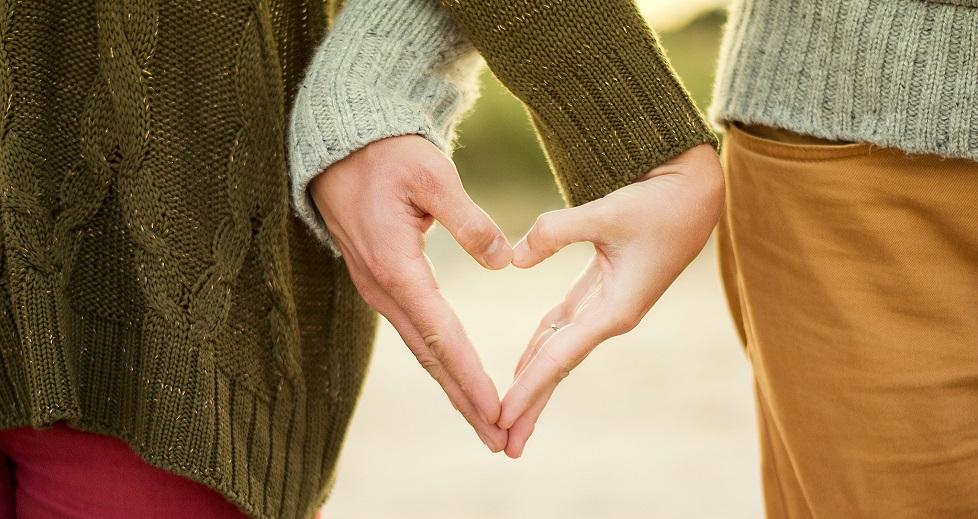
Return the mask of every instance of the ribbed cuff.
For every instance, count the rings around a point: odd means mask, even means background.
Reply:
[[[453,21],[435,0],[349,0],[326,39],[320,44],[301,84],[290,117],[289,138],[291,199],[294,211],[334,254],[340,255],[307,188],[310,181],[331,165],[370,143],[388,137],[413,134],[424,136],[446,153],[451,153],[457,124],[478,95],[477,77],[482,61],[472,46],[460,35]]]
[[[599,198],[636,180],[650,170],[691,147],[705,142],[717,147],[717,139],[670,66],[655,37],[631,0],[526,0],[516,3],[509,0],[443,0],[461,27],[505,86],[526,104],[542,140],[566,201],[575,205]]]

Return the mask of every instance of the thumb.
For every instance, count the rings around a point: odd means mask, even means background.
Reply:
[[[577,242],[586,241],[596,241],[597,235],[597,227],[600,221],[596,212],[596,207],[592,202],[580,206],[552,211],[539,215],[534,224],[524,238],[514,248],[513,264],[520,268],[529,268],[548,258],[567,245]]]
[[[436,219],[472,257],[486,268],[493,269],[501,269],[508,265],[512,258],[512,248],[504,234],[488,214],[477,205],[466,192],[457,176],[452,181],[446,182],[438,194],[429,198],[424,209]]]

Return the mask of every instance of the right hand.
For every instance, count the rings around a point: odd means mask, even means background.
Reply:
[[[467,252],[487,269],[500,269],[511,263],[513,251],[503,233],[487,214],[473,202],[464,190],[453,162],[426,138],[413,135],[386,138],[372,143],[327,168],[309,183],[310,193],[347,265],[352,280],[366,302],[389,320],[420,363],[441,386],[454,406],[465,418],[492,452],[500,452],[507,444],[508,432],[496,426],[500,413],[500,400],[496,388],[484,369],[458,318],[441,293],[429,260],[424,251],[426,231],[438,220]]]

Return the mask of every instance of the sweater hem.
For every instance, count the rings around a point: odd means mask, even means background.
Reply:
[[[103,352],[82,357],[86,361],[73,363],[77,392],[8,394],[0,399],[0,429],[19,427],[44,428],[62,419],[75,429],[108,435],[124,441],[147,463],[215,489],[252,519],[309,519],[329,497],[335,476],[335,464],[357,398],[369,355],[350,357],[336,367],[348,374],[314,393],[296,380],[270,372],[267,380],[254,379],[258,374],[235,370],[205,342],[171,347],[190,356],[199,376],[193,384],[167,376],[167,369],[148,348],[141,325],[88,315],[73,309],[65,315],[65,357],[76,358],[75,352]],[[354,326],[365,342],[371,339],[372,316],[351,290],[350,296],[335,300],[329,336],[335,336],[335,328]],[[24,370],[16,346],[3,344],[4,355],[0,356],[0,374],[9,375]],[[49,387],[64,374],[54,373],[36,381],[38,387]],[[323,345],[343,352],[358,347],[358,341],[350,345]]]

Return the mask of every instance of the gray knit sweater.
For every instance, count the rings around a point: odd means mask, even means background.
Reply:
[[[730,121],[765,124],[825,138],[868,142],[913,153],[928,153],[978,160],[978,0],[734,0],[724,38],[710,117],[718,126]]]
[[[319,47],[307,69],[291,111],[288,135],[292,209],[335,255],[339,253],[308,191],[309,182],[329,166],[371,142],[393,136],[412,134],[424,136],[446,153],[451,154],[456,125],[478,95],[477,77],[484,64],[478,53],[460,33],[452,19],[436,0],[347,0],[332,29]]]

